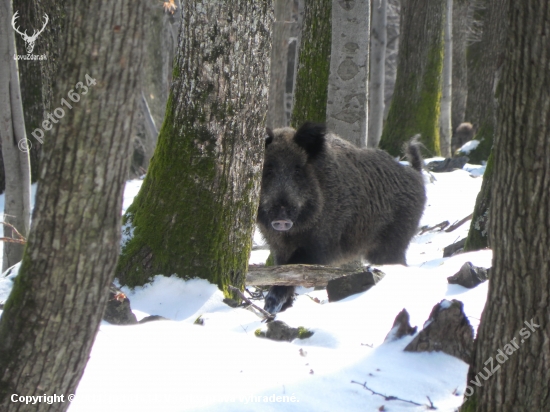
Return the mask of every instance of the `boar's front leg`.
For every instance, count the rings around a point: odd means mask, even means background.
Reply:
[[[264,309],[270,313],[273,314],[283,311],[292,306],[294,300],[295,290],[295,286],[272,286],[265,298]],[[304,249],[299,247],[286,262],[280,262],[276,255],[275,258],[275,262],[277,265],[288,264],[316,264],[318,259],[313,255]]]

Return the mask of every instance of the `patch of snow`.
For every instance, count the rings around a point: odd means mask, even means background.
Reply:
[[[466,155],[477,148],[480,143],[480,141],[474,139],[467,142],[461,147],[459,149],[460,152],[466,154]]]
[[[21,261],[13,266],[7,269],[0,277],[0,302],[5,302],[7,299],[13,287],[13,283],[18,273],[21,265]]]

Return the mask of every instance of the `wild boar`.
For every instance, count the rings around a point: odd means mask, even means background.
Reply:
[[[406,150],[411,167],[400,164],[384,151],[376,149],[360,149],[326,130],[323,124],[306,123],[296,131],[292,128],[284,128],[268,131],[257,221],[260,230],[269,245],[276,265],[293,264],[339,264],[359,258],[366,258],[371,264],[406,264],[405,252],[418,227],[426,199],[423,177],[421,173],[423,162],[418,144],[414,142],[409,143]],[[265,310],[276,313],[292,305],[295,287],[272,286],[265,300]]]

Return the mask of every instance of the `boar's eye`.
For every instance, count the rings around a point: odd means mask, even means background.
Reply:
[[[303,172],[302,168],[298,165],[296,165],[294,169],[294,175],[296,176],[300,176],[304,173]]]

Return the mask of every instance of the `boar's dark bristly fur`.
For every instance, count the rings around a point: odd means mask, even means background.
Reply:
[[[401,165],[385,152],[377,149],[360,149],[326,130],[322,125],[306,123],[297,131],[291,128],[283,128],[268,132],[258,215],[258,225],[274,256],[275,264],[340,264],[359,258],[366,258],[371,264],[406,264],[405,253],[411,239],[416,232],[426,199],[423,178],[421,172],[423,162],[416,141],[408,144],[407,155],[412,167]],[[266,297],[265,309],[273,314],[291,305],[294,288],[278,286],[272,288]]]

